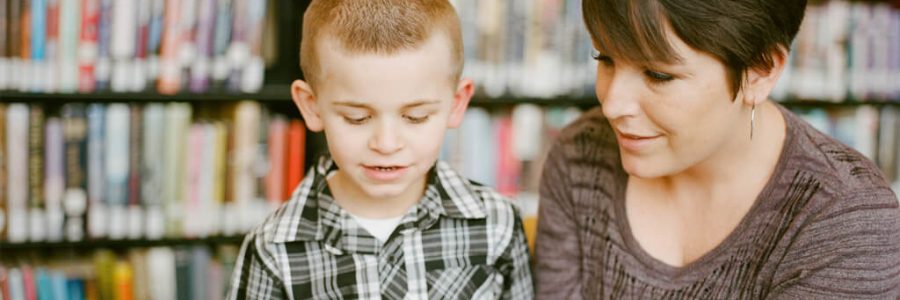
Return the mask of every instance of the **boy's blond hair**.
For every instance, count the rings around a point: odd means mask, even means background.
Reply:
[[[451,44],[451,57],[454,68],[451,79],[454,81],[459,80],[463,65],[463,51],[459,20],[453,7],[447,0],[312,0],[304,15],[300,53],[300,66],[306,81],[313,87],[318,79],[320,67],[315,43],[320,42],[323,35],[329,35],[337,41],[344,50],[352,54],[371,53],[390,55],[403,50],[415,49],[436,33],[443,33]]]

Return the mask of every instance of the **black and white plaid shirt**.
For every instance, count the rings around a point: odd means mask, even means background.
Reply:
[[[337,205],[327,187],[326,175],[338,169],[331,159],[323,158],[293,193],[292,198],[245,238],[233,274],[228,299],[533,299],[533,291],[529,257],[520,217],[508,200],[489,188],[477,185],[463,178],[441,161],[430,171],[425,196],[403,216],[399,226],[383,244],[358,225],[348,213]]]

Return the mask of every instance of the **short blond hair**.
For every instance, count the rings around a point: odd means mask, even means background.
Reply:
[[[390,55],[400,51],[416,49],[436,33],[443,33],[449,40],[451,47],[451,57],[454,68],[451,79],[455,81],[460,79],[464,61],[459,19],[453,6],[447,0],[312,0],[304,15],[300,51],[300,66],[306,81],[314,86],[321,69],[316,51],[316,43],[321,41],[320,36],[324,34],[331,35],[347,51],[352,54],[371,53]]]

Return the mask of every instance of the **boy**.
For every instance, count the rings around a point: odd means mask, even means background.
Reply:
[[[473,82],[460,79],[463,60],[459,19],[448,1],[422,0],[335,0],[312,1],[304,16],[300,63],[305,79],[292,83],[292,95],[310,131],[324,130],[331,157],[322,157],[286,203],[246,237],[234,270],[229,299],[257,298],[322,299],[362,298],[405,299],[531,299],[533,295],[528,255],[520,218],[509,201],[488,188],[471,183],[437,160],[445,129],[459,126],[473,91]]]

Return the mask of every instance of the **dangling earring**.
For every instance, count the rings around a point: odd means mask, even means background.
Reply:
[[[755,104],[756,103],[752,104],[751,114],[750,131],[750,138],[752,141],[754,129],[755,115]]]

